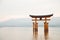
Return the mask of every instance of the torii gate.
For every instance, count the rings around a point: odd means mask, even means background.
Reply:
[[[30,17],[35,18],[31,20],[34,21],[33,24],[33,32],[36,31],[34,32],[38,31],[38,22],[36,22],[41,20],[44,21],[44,32],[48,32],[48,22],[47,21],[51,20],[46,18],[51,18],[49,17],[53,16],[53,14],[48,14],[50,15],[30,15]],[[38,18],[39,18],[39,19],[38,20]],[[44,18],[44,19],[43,20],[43,18]]]

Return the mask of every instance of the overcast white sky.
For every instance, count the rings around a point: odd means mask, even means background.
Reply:
[[[54,13],[54,17],[60,17],[60,0],[0,0],[0,20],[5,20],[13,18],[25,18],[29,17],[29,14],[41,14],[50,13]]]

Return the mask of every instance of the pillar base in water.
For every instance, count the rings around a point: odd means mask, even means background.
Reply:
[[[46,22],[44,22],[44,32],[48,32],[48,23]]]
[[[33,31],[37,32],[36,31],[38,32],[38,23],[34,23],[33,21]]]

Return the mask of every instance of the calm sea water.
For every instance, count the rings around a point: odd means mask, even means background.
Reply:
[[[49,32],[44,35],[44,27],[40,27],[38,28],[38,32],[34,32],[33,34],[33,30],[32,27],[1,27],[0,30],[0,40],[60,40],[60,27],[49,27]]]

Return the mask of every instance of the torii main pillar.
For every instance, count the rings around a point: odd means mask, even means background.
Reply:
[[[29,16],[33,18],[32,21],[34,21],[33,24],[33,32],[36,31],[34,32],[38,31],[38,22],[36,22],[41,20],[44,21],[44,32],[48,32],[48,22],[47,21],[51,20],[47,18],[49,18],[54,15],[52,14],[48,14],[50,15],[31,15]]]

